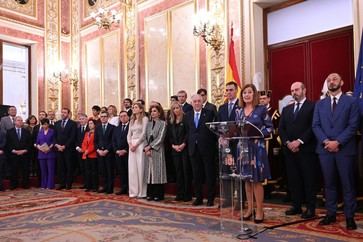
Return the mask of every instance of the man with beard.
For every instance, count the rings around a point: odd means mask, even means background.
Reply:
[[[337,198],[337,182],[339,177],[343,189],[344,205],[344,212],[346,219],[346,228],[349,230],[356,230],[357,226],[354,220],[354,214],[357,206],[355,186],[355,163],[357,151],[355,136],[358,128],[359,118],[359,106],[357,100],[350,96],[343,94],[341,88],[344,83],[340,75],[336,73],[332,73],[327,78],[327,82],[330,95],[317,103],[315,108],[312,127],[318,142],[316,150],[319,156],[324,179],[327,215],[319,222],[319,225],[328,225],[336,222]]]
[[[305,219],[315,218],[316,191],[317,169],[318,169],[317,158],[315,152],[316,142],[312,128],[312,122],[314,110],[314,103],[306,99],[306,89],[303,83],[297,81],[291,85],[291,94],[295,100],[294,104],[288,105],[283,109],[279,126],[279,132],[283,145],[283,151],[285,156],[289,189],[292,199],[292,207],[284,213],[287,215],[294,215],[302,213],[301,207],[305,197],[307,210],[300,216]]]

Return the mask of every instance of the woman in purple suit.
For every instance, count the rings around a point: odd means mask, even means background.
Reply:
[[[38,159],[40,164],[41,174],[41,188],[54,189],[55,160],[56,155],[53,149],[54,141],[54,130],[49,127],[49,119],[46,118],[41,120],[42,129],[39,132],[36,142],[36,146],[38,150]]]

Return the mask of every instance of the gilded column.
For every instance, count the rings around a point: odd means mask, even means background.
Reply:
[[[60,17],[61,11],[60,4],[60,0],[55,0],[53,1],[45,1],[46,6],[45,17],[45,86],[46,90],[45,95],[45,107],[49,110],[59,110],[61,102],[61,83],[60,78],[53,74],[58,70],[56,69],[59,64],[60,58]]]
[[[219,49],[213,48],[209,48],[211,49],[208,62],[210,67],[208,71],[209,72],[211,89],[212,97],[212,101],[215,105],[220,106],[224,101],[224,91],[226,71],[226,46],[226,17],[225,11],[226,9],[226,1],[222,0],[209,0],[209,11],[212,17],[215,21],[217,26],[215,29],[216,33],[214,34],[217,38],[218,36],[223,38],[223,42]]]
[[[80,58],[80,7],[79,0],[72,0],[71,5],[71,71],[70,75],[71,92],[72,114],[77,115],[79,108],[79,98],[80,94],[79,83]]]
[[[125,55],[124,57],[125,69],[124,67],[125,73],[124,77],[125,81],[125,97],[128,97],[132,99],[136,99],[139,95],[138,93],[137,72],[136,41],[137,36],[136,27],[136,15],[135,0],[128,0],[127,3],[130,3],[126,7],[125,21],[125,25],[124,44],[125,42],[124,51]]]

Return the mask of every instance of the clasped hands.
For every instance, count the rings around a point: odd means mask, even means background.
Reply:
[[[301,142],[297,140],[296,140],[289,142],[287,145],[288,149],[292,152],[295,153],[299,151],[299,148],[301,144]]]
[[[324,144],[324,149],[325,149],[329,152],[338,152],[339,150],[339,145],[340,145],[338,141],[334,140],[326,140],[322,143]]]
[[[186,145],[187,144],[183,143],[179,145],[176,145],[172,144],[172,148],[177,152],[182,152],[184,149]]]

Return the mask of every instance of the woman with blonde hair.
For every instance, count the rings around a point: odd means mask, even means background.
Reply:
[[[170,143],[172,147],[172,158],[174,165],[176,173],[176,195],[175,200],[187,202],[192,200],[191,185],[192,179],[191,175],[192,173],[191,166],[190,162],[188,158],[187,145],[187,135],[186,124],[184,118],[184,114],[181,105],[177,102],[173,102],[171,106],[170,114],[170,118],[168,128],[168,135]]]
[[[129,196],[131,197],[146,198],[146,188],[147,190],[146,181],[144,175],[145,159],[143,150],[146,145],[146,141],[145,136],[148,119],[145,115],[144,106],[139,103],[134,103],[132,106],[132,110],[133,112],[129,126],[129,131],[127,137],[127,141],[129,145],[129,158],[128,162],[129,178]]]
[[[247,84],[242,89],[240,93],[240,99],[239,107],[236,111],[236,121],[248,121],[260,129],[264,136],[258,139],[250,139],[248,142],[248,148],[249,152],[248,157],[248,162],[242,162],[242,171],[241,169],[242,176],[249,177],[245,181],[245,187],[248,205],[247,211],[243,214],[243,218],[248,221],[255,213],[254,222],[259,223],[263,222],[264,216],[263,207],[264,191],[262,183],[266,179],[270,179],[271,177],[264,137],[270,136],[273,130],[272,122],[264,105],[259,105],[259,99],[256,87],[252,84]],[[256,202],[256,210],[254,213],[253,203],[254,199]],[[238,148],[238,155],[244,151]],[[241,147],[240,143],[238,147]]]

